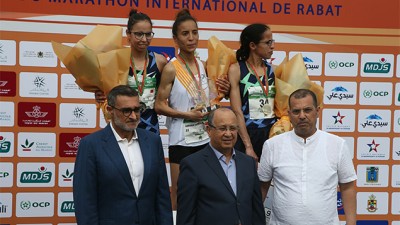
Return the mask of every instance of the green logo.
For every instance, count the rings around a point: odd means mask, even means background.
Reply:
[[[386,60],[385,58],[381,58],[379,62],[367,62],[364,66],[364,72],[367,73],[389,73],[391,66],[391,64],[386,62]]]
[[[73,213],[75,212],[74,203],[73,201],[64,201],[63,203],[62,201],[61,208],[61,212],[64,213]]]
[[[67,169],[65,174],[62,175],[64,181],[71,181],[72,178],[74,174],[74,172],[70,173],[68,169]]]
[[[38,169],[38,172],[34,171],[27,171],[22,173],[20,178],[20,182],[23,183],[48,183],[51,181],[52,173],[50,172],[45,172],[48,170],[43,166]]]
[[[11,147],[11,142],[6,140],[3,136],[0,136],[0,153],[8,153],[10,151]]]

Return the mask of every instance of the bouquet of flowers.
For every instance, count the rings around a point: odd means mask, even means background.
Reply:
[[[313,82],[309,79],[303,59],[301,53],[297,54],[289,60],[285,59],[275,70],[275,82],[276,90],[274,111],[276,116],[280,119],[275,123],[271,129],[269,134],[270,138],[274,136],[291,130],[292,126],[289,119],[288,114],[289,107],[288,100],[291,93],[298,89],[308,89],[312,91],[316,94],[317,98],[317,102],[318,106],[322,106],[324,89],[321,86]]]
[[[219,105],[220,101],[225,97],[223,93],[217,91],[215,83],[216,79],[221,78],[227,74],[229,69],[230,65],[237,62],[235,52],[231,49],[225,46],[219,39],[213,36],[208,40],[208,54],[207,65],[206,65],[208,77],[210,81],[209,84],[211,103],[210,101],[211,105]]]
[[[127,84],[128,74],[130,63],[130,48],[126,48],[122,46],[122,28],[118,26],[109,26],[97,25],[91,32],[72,47],[68,46],[52,41],[53,50],[69,71],[75,78],[77,84],[82,90],[90,92],[103,91],[106,96],[112,88],[118,85]],[[99,105],[103,112],[105,118],[108,123],[110,118],[106,110],[107,102]]]

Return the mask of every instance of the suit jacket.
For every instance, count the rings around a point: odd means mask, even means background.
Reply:
[[[187,157],[181,161],[180,168],[180,174],[178,180],[178,196],[177,225],[236,225],[240,223],[243,225],[265,225],[266,222],[259,181],[256,169],[256,163],[254,159],[236,150],[235,162],[236,166],[237,196],[235,195],[223,170],[212,148],[209,145],[202,150]]]
[[[83,138],[80,143],[74,169],[73,192],[75,208],[75,213],[78,225],[172,225],[172,211],[170,201],[170,194],[163,151],[160,137],[150,132],[138,128],[136,130],[144,164],[144,175],[138,197],[135,191],[129,171],[128,167],[114,135],[109,124],[107,127]]]

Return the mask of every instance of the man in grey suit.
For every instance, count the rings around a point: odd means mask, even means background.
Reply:
[[[177,225],[266,225],[264,209],[261,198],[261,190],[256,168],[256,161],[252,158],[238,151],[235,151],[233,147],[236,143],[238,132],[238,124],[235,114],[229,108],[220,108],[210,113],[208,120],[207,131],[210,138],[210,144],[202,150],[187,157],[181,161],[177,195],[178,195]]]
[[[169,189],[163,151],[160,137],[151,132],[137,128],[140,117],[141,108],[138,93],[127,85],[121,85],[112,89],[107,97],[108,103],[107,109],[111,116],[111,122],[103,129],[87,136],[82,139],[79,146],[77,158],[75,163],[73,189],[75,208],[75,213],[78,225],[173,225]]]

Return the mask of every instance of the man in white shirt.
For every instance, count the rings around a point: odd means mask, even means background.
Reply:
[[[354,188],[354,183],[357,178],[352,160],[344,139],[332,134],[317,129],[316,125],[319,111],[315,94],[311,91],[304,89],[299,89],[291,94],[289,98],[289,116],[294,130],[271,138],[264,143],[258,174],[262,185],[262,192],[264,200],[273,179],[274,187],[272,210],[272,216],[270,220],[270,225],[340,225],[337,211],[337,188],[339,184],[345,212],[347,225],[356,225],[356,192]]]
[[[112,89],[107,97],[108,103],[107,109],[111,117],[111,122],[103,129],[83,138],[80,143],[75,164],[74,174],[73,191],[75,207],[75,213],[78,225],[94,225],[107,224],[130,225],[173,225],[172,214],[169,189],[163,151],[160,137],[152,132],[137,128],[140,118],[141,107],[138,94],[136,91],[125,85],[121,85]]]

